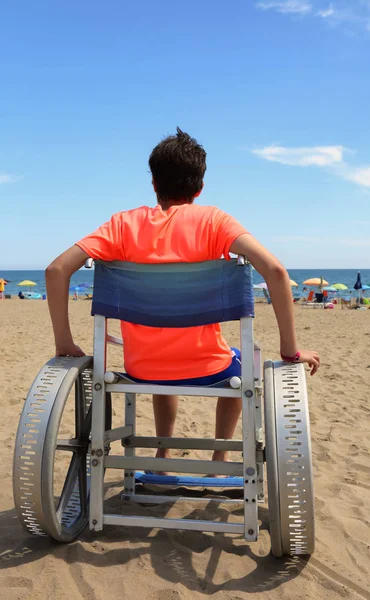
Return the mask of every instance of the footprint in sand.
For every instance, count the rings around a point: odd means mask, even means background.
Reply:
[[[160,590],[158,593],[157,599],[160,600],[180,600],[181,597],[179,592],[176,590],[166,589],[168,590]]]

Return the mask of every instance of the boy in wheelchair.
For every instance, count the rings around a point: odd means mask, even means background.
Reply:
[[[70,276],[83,266],[88,257],[105,261],[126,261],[142,263],[198,262],[229,257],[229,253],[244,255],[266,281],[275,313],[280,334],[280,351],[283,361],[307,363],[313,376],[321,365],[318,352],[298,349],[295,332],[293,303],[288,273],[278,260],[267,250],[232,216],[213,206],[203,206],[193,203],[203,189],[203,179],[206,169],[206,152],[194,139],[177,128],[176,135],[167,137],[154,148],[149,159],[153,187],[157,197],[157,205],[153,208],[144,206],[115,214],[111,219],[91,234],[86,236],[54,260],[46,270],[47,295],[55,339],[56,356],[83,356],[84,352],[74,342],[68,319],[68,292]],[[172,385],[210,385],[233,376],[240,376],[240,352],[236,349],[231,349],[222,336],[219,324],[182,328],[155,328],[121,321],[126,372],[136,381]],[[178,404],[176,395],[153,395],[156,435],[170,438],[173,434]],[[216,439],[232,439],[241,411],[241,399],[219,398],[216,411]],[[224,461],[227,457],[225,451],[214,451],[213,460]],[[168,458],[168,449],[158,449],[157,457]],[[162,309],[166,310],[165,296]]]

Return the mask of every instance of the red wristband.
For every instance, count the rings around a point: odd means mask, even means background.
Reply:
[[[289,363],[297,362],[299,359],[301,355],[299,351],[297,351],[296,355],[292,357],[288,357],[281,354],[281,357],[284,362],[291,362]]]

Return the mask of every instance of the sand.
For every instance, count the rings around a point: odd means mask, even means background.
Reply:
[[[318,600],[370,598],[370,407],[369,398],[370,376],[370,311],[296,309],[297,329],[301,346],[318,350],[322,358],[322,368],[314,378],[308,377],[315,484],[317,543],[315,554],[308,560],[293,558],[274,559],[269,553],[266,505],[260,508],[261,528],[259,542],[249,545],[239,538],[204,533],[106,527],[103,532],[95,534],[86,529],[78,540],[68,545],[61,545],[47,539],[32,537],[22,530],[15,514],[12,496],[12,455],[18,419],[27,392],[40,367],[53,355],[53,340],[45,302],[9,300],[0,302],[1,370],[1,420],[0,439],[2,451],[0,505],[0,598],[5,600],[36,599],[72,600],[77,599],[101,600],[114,597],[147,600],[187,600],[207,597],[237,600],[251,596],[255,599],[313,599]],[[211,435],[214,424],[214,401],[205,399],[197,400],[181,398],[176,434],[202,436]],[[278,358],[278,337],[271,305],[259,304],[256,311],[255,332],[266,357]],[[71,302],[71,320],[76,342],[89,354],[92,348],[92,324],[89,301]],[[159,516],[191,515],[224,519],[225,511],[207,505],[193,513],[194,507],[187,503],[180,508],[168,506],[140,509]],[[141,396],[138,403],[138,430],[140,434],[153,434],[153,425],[150,397]],[[109,512],[119,511],[121,483],[118,471],[108,475],[113,487],[107,492]],[[238,331],[235,324],[227,324],[223,329],[230,344],[238,345]],[[114,424],[118,425],[122,411],[122,400],[114,398]],[[110,365],[120,367],[120,352],[115,349],[110,355]],[[195,457],[203,456],[201,452],[194,452]]]

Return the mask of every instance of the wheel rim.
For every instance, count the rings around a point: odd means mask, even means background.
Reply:
[[[88,522],[88,517],[90,482],[90,461],[89,450],[91,423],[92,379],[92,357],[75,358],[64,357],[51,359],[41,370],[29,391],[22,413],[18,429],[14,455],[13,484],[15,507],[22,525],[31,533],[37,535],[50,535],[55,539],[62,542],[70,541],[79,534]],[[58,432],[63,424],[62,418],[69,398],[74,404],[74,410],[69,411],[73,416],[73,431],[68,430],[67,437],[63,437],[66,431]],[[61,469],[65,469],[65,480],[60,490],[57,494],[55,478]],[[107,393],[106,429],[111,427],[111,396]],[[60,456],[63,451],[69,460],[64,462]],[[74,389],[74,398],[69,395]]]
[[[276,412],[279,483],[281,526],[283,550],[285,554],[298,555],[313,554],[315,543],[314,503],[311,444],[307,389],[304,368],[303,364],[289,364],[277,361],[274,365],[274,373]]]
[[[276,557],[283,554],[298,555],[313,554],[315,544],[314,505],[311,448],[307,390],[303,364],[288,364],[280,362],[265,361],[265,413],[267,468],[268,482],[270,531],[272,551]]]

